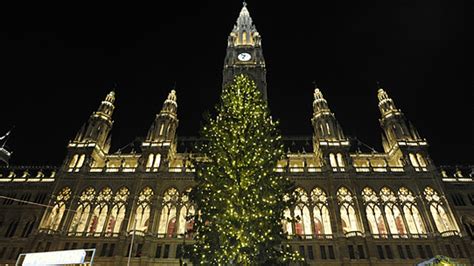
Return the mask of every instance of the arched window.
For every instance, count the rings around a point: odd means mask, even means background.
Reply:
[[[108,212],[110,204],[112,197],[112,190],[108,187],[104,187],[96,197],[96,205],[93,212],[90,223],[88,233],[100,235],[104,230],[104,226],[107,219]]]
[[[66,204],[71,196],[71,189],[68,187],[63,187],[58,194],[55,199],[54,205],[50,212],[47,211],[44,219],[42,223],[41,228],[46,229],[57,231],[60,224],[66,209]]]
[[[159,226],[158,233],[160,236],[173,237],[175,236],[176,221],[177,211],[177,203],[179,199],[179,193],[177,189],[173,188],[170,188],[164,192],[162,209]]]
[[[380,192],[380,197],[384,205],[385,215],[390,232],[394,238],[398,238],[400,235],[405,236],[407,233],[403,219],[400,210],[396,204],[397,198],[393,192],[387,187],[383,187]]]
[[[184,236],[188,237],[192,237],[192,232],[194,224],[194,219],[195,209],[194,207],[189,200],[189,196],[188,196],[191,191],[190,187],[186,192],[182,194],[181,199],[182,205],[179,216],[179,226],[177,232],[178,236],[184,235]]]
[[[91,187],[87,187],[82,193],[79,199],[78,207],[71,223],[69,231],[77,234],[75,235],[80,235],[87,230],[87,224],[88,224],[92,206],[92,203],[95,197],[95,189]]]
[[[159,168],[161,159],[161,154],[159,153],[157,153],[155,157],[155,160],[153,164],[153,168]]]
[[[154,154],[150,153],[148,156],[147,162],[146,164],[146,168],[151,168],[153,165],[154,158]]]
[[[428,202],[431,214],[435,222],[437,228],[440,233],[443,233],[449,231],[455,231],[459,232],[455,223],[453,219],[447,212],[443,205],[443,202],[436,191],[430,187],[426,187],[424,191],[424,195],[427,202]]]
[[[82,154],[79,158],[78,162],[77,163],[76,168],[81,168],[83,166],[85,159],[85,154]]]
[[[337,198],[339,206],[342,225],[343,233],[345,234],[353,232],[363,232],[363,231],[360,225],[359,218],[357,217],[355,209],[354,210],[355,202],[354,198],[351,192],[345,187],[341,187],[337,192]]]
[[[246,44],[247,42],[247,32],[243,31],[245,32],[242,32],[242,44]]]
[[[34,225],[36,221],[36,217],[31,217],[33,218],[28,219],[26,223],[24,225],[21,236],[22,237],[24,238],[29,236],[31,233],[33,229]]]
[[[423,154],[417,153],[416,155],[418,162],[421,167],[426,167],[427,165],[427,164],[423,156],[421,155]]]
[[[69,164],[69,168],[74,168],[78,160],[78,156],[76,153],[72,158]]]
[[[413,167],[419,167],[419,165],[417,159],[413,153],[410,153],[409,155],[410,161]]]
[[[125,217],[126,206],[126,202],[130,193],[127,187],[121,187],[116,193],[114,197],[114,205],[111,212],[106,230],[107,233],[106,236],[110,236],[117,235],[120,231],[122,223]]]
[[[8,228],[5,233],[4,237],[9,238],[9,237],[13,237],[15,235],[19,222],[19,220],[12,220],[10,223]]]
[[[366,215],[369,225],[372,234],[376,237],[381,237],[386,238],[388,233],[386,227],[385,222],[381,210],[379,206],[380,204],[379,198],[375,192],[375,191],[368,187],[363,189],[362,194],[363,200],[366,207]]]
[[[337,164],[336,156],[332,153],[330,153],[329,156],[330,161],[330,165],[331,167],[335,167],[339,166]]]
[[[328,210],[328,203],[326,194],[320,187],[315,187],[311,192],[311,198],[313,206],[314,233],[318,238],[318,235],[332,235],[332,232],[330,218]]]
[[[402,206],[404,216],[407,223],[408,230],[413,236],[426,234],[426,230],[425,226],[418,209],[416,205],[415,199],[411,191],[404,187],[401,187],[398,191],[398,197]]]
[[[344,159],[341,153],[337,153],[337,160],[339,167],[345,167],[345,164]]]
[[[295,210],[294,208],[295,228],[295,234],[301,236],[306,236],[311,237],[312,233],[311,218],[308,206],[308,196],[305,190],[301,188],[296,188],[294,192],[297,200]]]
[[[138,199],[137,206],[135,214],[135,218],[134,221],[130,221],[129,225],[129,229],[132,230],[135,228],[136,231],[144,232],[143,233],[148,231],[150,214],[150,209],[151,199],[154,194],[153,190],[149,187],[145,187],[140,193]]]

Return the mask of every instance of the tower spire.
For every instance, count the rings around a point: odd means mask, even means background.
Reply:
[[[115,108],[114,104],[116,95],[114,90],[111,90],[106,96],[99,106],[96,112],[93,112],[85,126],[83,126],[76,136],[73,142],[95,142],[99,147],[104,148],[109,134],[113,124],[112,117]]]
[[[260,90],[265,101],[267,100],[267,93],[266,70],[261,41],[261,37],[254,24],[248,9],[247,3],[243,1],[242,7],[233,28],[228,37],[227,50],[224,62],[223,81],[223,87],[233,82],[235,76],[241,74],[246,75],[256,83],[258,89]]]
[[[177,98],[175,89],[172,89],[168,95],[167,99],[164,101],[163,106],[159,114],[157,114],[154,122],[150,128],[148,132],[146,141],[154,142],[161,141],[168,141],[173,142],[178,124],[177,113]]]
[[[341,127],[340,126],[334,115],[331,111],[326,100],[323,95],[320,89],[315,85],[314,93],[313,110],[313,119],[312,119],[314,130],[314,136],[316,139],[333,140],[345,140],[345,137]]]
[[[397,108],[393,100],[389,96],[387,92],[382,88],[379,85],[377,95],[379,101],[378,105],[380,110],[381,116],[380,123],[382,127],[386,136],[387,141],[389,145],[386,147],[392,147],[397,144],[398,141],[405,140],[403,141],[412,140],[419,140],[421,139],[416,130],[414,126],[409,123],[400,109]]]

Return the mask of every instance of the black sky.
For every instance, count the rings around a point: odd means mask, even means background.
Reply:
[[[179,136],[197,135],[204,111],[211,110],[218,100],[221,88],[223,62],[228,36],[241,8],[241,1],[175,1],[104,6],[61,6],[11,10],[5,10],[8,29],[0,34],[0,85],[1,109],[0,135],[16,126],[8,145],[14,152],[11,163],[15,165],[60,164],[66,152],[67,143],[96,108],[109,90],[115,87],[117,95],[112,144],[114,151],[146,133],[167,94],[176,81],[179,110]],[[474,139],[472,59],[468,53],[467,35],[467,10],[462,1],[357,1],[345,3],[337,1],[260,1],[248,0],[249,11],[263,39],[264,55],[267,63],[269,104],[274,117],[280,120],[282,132],[287,135],[311,135],[313,80],[318,84],[347,135],[354,136],[381,151],[380,130],[376,93],[376,80],[381,84],[431,145],[430,153],[437,164],[473,164]],[[28,31],[37,28],[51,31]]]

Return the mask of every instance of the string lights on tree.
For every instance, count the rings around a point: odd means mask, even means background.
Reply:
[[[190,194],[198,209],[195,218],[195,242],[192,252],[193,262],[199,264],[216,265],[239,264],[237,265],[264,264],[278,265],[302,260],[301,256],[281,242],[288,237],[283,233],[282,224],[284,210],[294,204],[293,183],[286,177],[280,175],[274,171],[278,161],[285,155],[277,123],[271,118],[267,104],[253,81],[244,75],[239,75],[234,78],[233,82],[224,88],[220,102],[216,107],[217,115],[208,119],[201,133],[206,142],[198,147],[205,159],[195,163],[197,184]]]

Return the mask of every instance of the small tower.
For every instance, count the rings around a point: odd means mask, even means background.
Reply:
[[[115,95],[115,91],[110,91],[100,105],[97,111],[93,112],[86,124],[83,125],[74,138],[68,145],[69,150],[69,154],[66,160],[66,165],[69,171],[77,172],[83,166],[102,165],[109,150],[111,140],[109,134],[112,128],[113,122],[112,117],[114,109]]]
[[[416,171],[426,170],[431,164],[427,151],[428,144],[427,144],[426,140],[421,138],[416,128],[406,118],[402,111],[396,107],[394,101],[390,98],[385,90],[379,87],[377,96],[379,101],[378,105],[381,113],[380,124],[383,130],[382,138],[382,142],[385,153],[391,154],[393,162],[401,162],[398,164],[408,166],[407,161],[414,167]]]
[[[407,121],[404,115],[401,110],[396,108],[394,101],[390,98],[385,90],[380,87],[378,91],[379,108],[381,113],[381,117],[380,122],[381,126],[384,131],[385,136],[389,149],[395,145],[400,141],[417,141],[421,140],[417,131],[411,123]]]
[[[176,131],[178,126],[177,109],[177,102],[176,91],[172,90],[163,104],[162,110],[157,114],[155,119],[149,130],[146,138],[142,145],[144,168],[148,171],[158,171],[161,165],[167,165],[168,160],[176,153]]]
[[[348,155],[350,145],[348,140],[345,136],[341,127],[334,114],[330,110],[327,102],[319,88],[315,88],[313,106],[313,112],[314,110],[312,121],[314,131],[313,140],[314,150],[318,158],[322,158],[326,161],[328,161],[330,166],[336,171],[344,171],[345,167],[349,166],[348,161],[349,163],[350,158]]]
[[[265,62],[261,42],[261,37],[254,24],[248,10],[245,1],[238,17],[235,25],[228,38],[228,43],[225,60],[224,59],[223,80],[223,86],[225,86],[233,81],[234,77],[239,74],[244,74],[255,81],[257,87],[261,92],[265,101],[267,98],[267,87]]]

